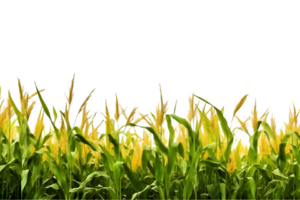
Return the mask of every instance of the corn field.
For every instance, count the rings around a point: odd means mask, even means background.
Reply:
[[[224,117],[224,107],[220,110],[204,99],[194,94],[189,98],[189,107],[187,119],[175,115],[176,105],[172,113],[167,114],[167,102],[163,102],[162,91],[160,90],[160,104],[156,109],[156,113],[142,114],[135,120],[133,116],[137,115],[137,107],[128,114],[120,105],[116,96],[114,117],[111,115],[106,105],[104,119],[98,126],[94,126],[94,117],[87,110],[87,103],[93,92],[86,98],[79,109],[77,116],[82,116],[82,120],[76,125],[71,126],[69,119],[70,107],[73,99],[74,81],[73,77],[64,112],[49,108],[42,96],[44,90],[39,90],[36,84],[36,93],[30,95],[24,91],[19,79],[18,83],[21,105],[16,105],[9,91],[7,100],[0,101],[0,199],[163,199],[300,199],[300,171],[299,138],[300,126],[297,119],[299,114],[294,106],[289,115],[289,122],[285,124],[285,129],[277,133],[274,116],[268,121],[268,109],[259,119],[257,115],[256,102],[252,113],[246,120],[238,119],[237,113],[246,100],[247,94],[239,101],[234,111],[231,121],[238,120],[240,127],[230,128],[227,121]],[[29,119],[36,102],[34,98],[42,104],[34,129],[30,128],[28,124]],[[236,140],[235,133],[238,129],[249,138],[249,147]],[[125,125],[119,126],[119,117],[124,117],[126,121]],[[52,124],[47,131],[44,124],[45,120],[49,120]],[[199,108],[199,103],[194,103],[195,98],[204,103],[203,108]],[[101,125],[105,126],[105,134],[98,131]],[[138,126],[143,119],[149,126]],[[136,133],[138,128],[143,131],[142,137]],[[233,148],[235,140],[238,144]],[[251,125],[246,124],[250,119]]]

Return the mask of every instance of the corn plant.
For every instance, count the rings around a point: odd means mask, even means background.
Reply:
[[[256,101],[251,115],[244,121],[238,118],[237,113],[246,101],[247,94],[240,100],[235,108],[231,122],[235,119],[239,122],[240,127],[230,128],[224,116],[224,107],[220,110],[206,100],[194,94],[189,98],[189,110],[186,118],[175,115],[177,100],[172,114],[167,112],[168,102],[163,101],[162,91],[160,87],[160,104],[156,109],[156,113],[144,114],[139,113],[140,117],[134,120],[138,108],[134,108],[128,115],[120,104],[116,95],[116,107],[113,119],[105,102],[105,117],[98,126],[93,122],[96,114],[92,115],[87,110],[87,103],[94,91],[94,89],[83,102],[79,109],[72,127],[69,115],[74,93],[74,75],[64,111],[57,111],[54,107],[50,110],[42,96],[43,90],[39,90],[35,84],[36,93],[31,95],[27,94],[18,79],[20,106],[16,105],[9,91],[5,107],[3,99],[0,106],[0,199],[152,199],[300,199],[300,176],[299,171],[300,159],[299,152],[300,126],[297,119],[300,111],[296,114],[296,109],[293,104],[293,112],[289,112],[289,122],[285,124],[285,130],[281,129],[278,135],[274,116],[268,124],[268,109],[259,119],[257,115]],[[42,104],[34,129],[29,127],[28,122],[36,101],[31,102],[34,97]],[[249,139],[249,147],[236,140],[236,130],[242,131]],[[51,126],[47,132],[44,123],[45,119],[51,121]],[[119,120],[122,115],[127,122],[119,127]],[[104,134],[97,131],[103,123],[105,127]],[[250,131],[247,122],[250,118],[252,122],[252,131]],[[143,119],[149,126],[142,126],[138,125]],[[76,125],[76,120],[80,114],[82,118],[80,123]],[[143,131],[142,136],[137,133],[136,128]],[[199,108],[200,101],[204,103],[203,108]],[[199,99],[198,103],[193,102],[195,98]],[[169,138],[165,138],[168,131]]]

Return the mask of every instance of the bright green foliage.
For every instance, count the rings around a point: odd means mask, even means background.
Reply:
[[[242,126],[231,129],[223,115],[225,109],[220,110],[204,99],[195,95],[190,98],[190,109],[187,119],[175,115],[176,103],[173,114],[167,114],[166,106],[161,95],[161,106],[156,109],[156,116],[151,112],[151,118],[143,115],[133,122],[136,108],[127,116],[124,109],[119,114],[119,105],[117,100],[116,107],[115,120],[111,119],[107,106],[105,119],[96,127],[85,107],[91,93],[80,108],[78,114],[82,113],[82,119],[81,124],[71,126],[69,120],[70,106],[72,102],[74,81],[74,77],[65,111],[57,112],[54,107],[51,113],[36,85],[36,93],[30,96],[24,93],[19,81],[20,98],[21,104],[18,108],[9,92],[7,105],[0,104],[0,199],[164,199],[300,199],[300,178],[299,127],[295,109],[285,130],[278,135],[273,120],[269,125],[266,112],[259,120],[255,109],[252,118],[253,133],[249,133],[245,122],[237,118],[236,114],[246,100],[247,95],[242,98],[233,113]],[[42,116],[38,118],[36,127],[31,130],[28,125],[29,117],[33,107],[27,104],[36,94],[43,110],[51,123],[51,129],[46,133]],[[249,137],[249,148],[239,142],[236,148],[232,148],[235,140],[235,128],[244,131]],[[198,107],[199,103],[194,105],[194,96],[205,104],[201,111]],[[119,128],[119,118],[123,114],[127,122]],[[97,130],[104,120],[105,127],[105,133],[101,133]],[[141,126],[137,125],[141,120],[145,120],[149,126]],[[144,131],[141,138],[136,132],[136,128]],[[212,107],[208,110],[204,110],[207,103]],[[165,132],[169,132],[169,138],[165,137]],[[60,127],[56,120],[61,118]]]

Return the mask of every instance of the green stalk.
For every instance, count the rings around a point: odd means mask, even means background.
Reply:
[[[72,189],[72,175],[70,170],[70,179],[69,186],[69,190]],[[69,195],[69,199],[71,200],[71,195]]]
[[[2,177],[1,186],[1,190],[2,194],[1,197],[2,195],[1,199],[3,199],[3,187],[4,177],[4,173],[2,173]]]
[[[165,200],[165,196],[163,188],[160,187],[159,190],[160,199],[163,200]]]
[[[197,200],[197,190],[194,184],[194,190],[195,196],[195,200]]]

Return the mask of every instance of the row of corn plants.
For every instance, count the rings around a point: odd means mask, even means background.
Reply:
[[[237,117],[237,113],[246,100],[247,95],[240,100],[235,108],[231,122],[236,118],[241,126],[231,129],[223,115],[224,107],[220,110],[199,96],[193,95],[189,98],[189,109],[187,119],[175,115],[176,105],[172,114],[167,114],[167,102],[163,102],[162,93],[160,89],[161,98],[155,114],[145,115],[139,113],[140,117],[134,120],[138,108],[134,108],[127,116],[126,109],[121,108],[116,95],[116,105],[114,117],[112,118],[106,104],[104,119],[98,126],[93,125],[95,115],[90,115],[86,107],[87,103],[93,92],[87,97],[81,106],[76,117],[81,115],[81,123],[76,126],[70,124],[69,115],[73,97],[74,81],[73,77],[64,111],[57,112],[54,108],[50,110],[47,106],[41,94],[43,90],[39,90],[36,85],[36,92],[30,96],[26,93],[18,80],[21,106],[17,106],[9,92],[7,100],[1,100],[0,109],[0,199],[167,199],[300,199],[300,175],[299,136],[298,114],[294,105],[294,112],[290,111],[289,122],[285,124],[285,129],[277,133],[274,116],[268,124],[268,109],[259,119],[257,115],[256,103],[250,117],[244,121]],[[28,122],[36,101],[30,102],[36,97],[42,106],[34,129],[30,129]],[[249,147],[236,140],[236,132],[249,136]],[[48,132],[44,125],[44,120],[50,120],[51,126]],[[126,123],[119,127],[119,120],[122,116],[126,119]],[[101,134],[98,130],[103,123],[106,132]],[[142,126],[138,125],[143,119],[149,126]],[[143,137],[137,134],[137,129],[143,129]],[[251,118],[252,124],[251,131],[247,123]],[[204,102],[203,108],[199,108],[200,102]],[[194,102],[195,98],[199,98],[199,104]],[[233,142],[238,143],[233,149]]]

